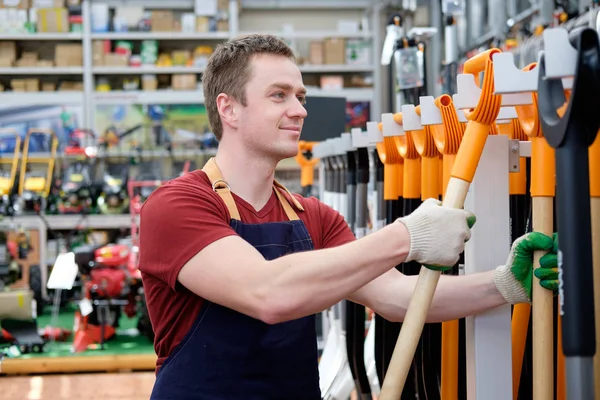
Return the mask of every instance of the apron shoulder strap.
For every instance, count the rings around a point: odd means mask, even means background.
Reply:
[[[228,184],[223,178],[221,173],[213,157],[211,157],[207,162],[202,169],[207,175],[211,183],[213,191],[214,191],[221,197],[229,211],[231,218],[241,221],[240,215],[232,195]]]
[[[289,190],[276,180],[274,180],[274,189],[277,196],[279,200],[283,207],[286,214],[291,221],[296,220],[300,220],[297,214],[292,207],[287,199],[281,193],[282,189],[286,193],[287,193],[293,204],[299,211],[304,211],[303,207],[293,195],[289,191]]]
[[[232,196],[230,188],[226,181],[224,180],[220,171],[213,157],[211,157],[206,163],[202,169],[207,175],[211,183],[213,190],[221,197],[229,211],[231,218],[241,221],[239,211]],[[304,211],[303,207],[295,197],[291,193],[288,189],[274,179],[274,189],[279,201],[282,205],[289,220],[299,220],[299,218],[287,199],[281,193],[282,190],[288,194],[294,206],[300,211]]]

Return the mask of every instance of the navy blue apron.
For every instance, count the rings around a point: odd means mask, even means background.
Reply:
[[[227,399],[244,400],[269,400],[273,399],[298,400],[320,400],[317,342],[314,315],[282,323],[271,325],[206,300],[192,328],[159,369],[150,400],[223,400]],[[290,221],[259,224],[247,224],[242,222],[227,183],[223,179],[212,157],[203,168],[212,183],[213,189],[221,196],[228,208],[231,216],[230,224],[236,233],[256,248],[266,259],[270,260],[292,253],[310,250],[314,248],[306,227],[281,192],[287,190],[275,181],[274,189]],[[295,198],[291,197],[296,208],[304,210]]]

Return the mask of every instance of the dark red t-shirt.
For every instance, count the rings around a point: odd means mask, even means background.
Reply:
[[[140,217],[140,266],[149,314],[155,334],[155,350],[158,356],[157,370],[190,329],[202,307],[203,299],[180,285],[176,279],[181,269],[192,257],[209,244],[224,237],[236,234],[229,224],[229,212],[220,197],[213,191],[205,173],[197,170],[168,182],[154,191],[143,205]],[[337,212],[314,197],[306,198],[294,194],[304,208],[304,212],[296,210],[300,219],[304,222],[313,241],[315,249],[332,248],[356,239],[342,216]],[[257,212],[250,204],[233,193],[242,221],[246,223],[262,223],[284,221],[288,219],[274,192],[270,199],[263,209]]]

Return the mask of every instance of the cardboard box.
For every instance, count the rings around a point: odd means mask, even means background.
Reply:
[[[72,82],[64,81],[62,82],[61,82],[58,90],[61,91],[83,91],[83,82]]]
[[[309,45],[309,55],[308,60],[310,64],[315,65],[322,65],[324,62],[324,45],[323,41],[311,41]]]
[[[125,67],[129,66],[129,56],[121,54],[113,53],[109,53],[104,55],[104,66],[113,67]]]
[[[55,91],[56,89],[56,84],[52,82],[43,82],[42,85],[42,91]]]
[[[0,42],[0,59],[3,59],[8,61],[12,64],[17,59],[17,55],[16,42],[12,41],[2,41],[4,42]]]
[[[48,8],[44,9],[37,9],[37,32],[56,33],[68,33],[70,29],[68,18],[68,10],[65,8]]]
[[[175,21],[173,12],[171,11],[159,10],[161,11],[151,11],[151,30],[155,32],[170,32],[174,30]]]
[[[330,65],[334,65],[345,64],[346,56],[346,52],[345,39],[339,38],[329,38],[324,41],[324,63]]]
[[[66,67],[83,66],[83,49],[81,44],[73,43],[68,44],[57,44],[55,47],[55,63],[57,67]]]
[[[196,90],[197,86],[197,79],[196,74],[176,74],[172,76],[172,86],[174,90]]]
[[[33,292],[30,290],[19,289],[21,290],[9,290],[0,292],[0,319],[7,319],[28,320],[33,318],[33,309],[32,305],[33,297]]]
[[[25,9],[29,9],[31,5],[29,0],[0,0],[0,8],[8,8]]]
[[[66,7],[66,1],[64,0],[32,0],[32,8],[62,8]]]
[[[158,81],[155,75],[144,75],[142,78],[142,90],[147,91],[153,91],[157,90],[158,86]]]
[[[40,88],[40,82],[38,78],[27,78],[25,83],[26,91],[31,92],[38,92]]]

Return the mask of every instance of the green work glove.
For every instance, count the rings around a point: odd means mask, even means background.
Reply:
[[[494,283],[509,304],[530,303],[532,290],[533,274],[537,277],[541,286],[552,291],[556,294],[558,290],[557,233],[550,237],[538,232],[533,232],[524,235],[515,240],[512,246],[506,265],[497,267],[494,273]],[[540,258],[540,267],[533,272],[533,259],[535,251],[546,251],[545,255]]]

